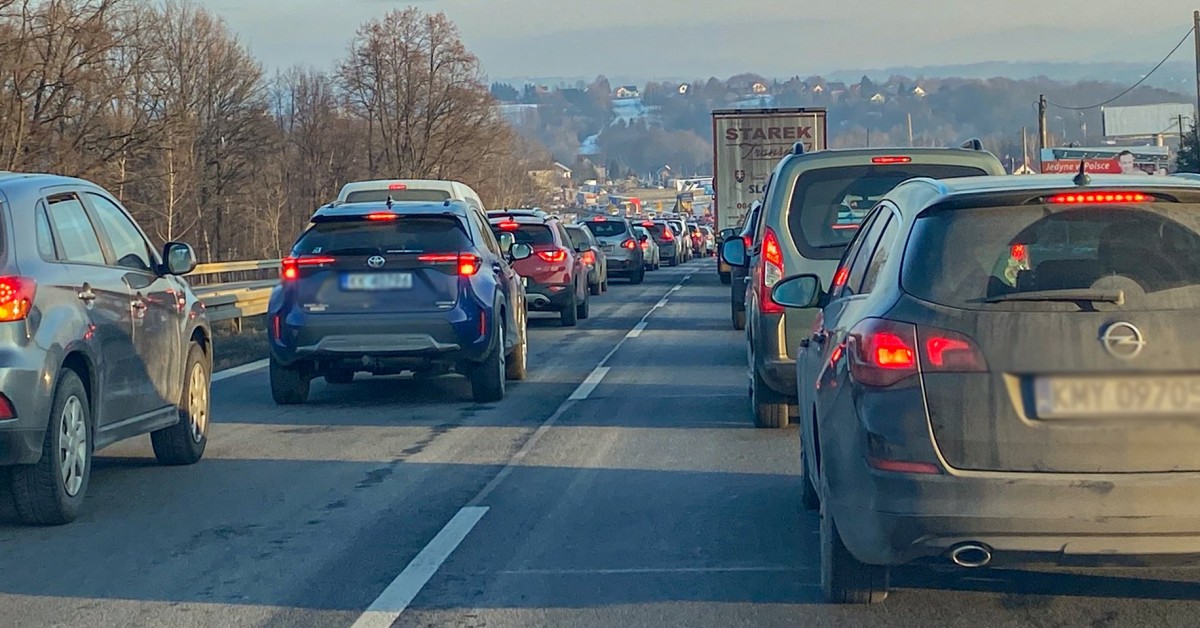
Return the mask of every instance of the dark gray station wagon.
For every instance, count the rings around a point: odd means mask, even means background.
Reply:
[[[33,524],[63,524],[78,516],[90,479],[93,452],[119,440],[150,433],[156,458],[163,464],[191,464],[201,459],[207,440],[211,362],[211,337],[204,308],[180,276],[195,269],[194,252],[184,243],[167,243],[160,255],[117,200],[105,190],[87,181],[57,176],[0,172],[0,463],[20,519]]]

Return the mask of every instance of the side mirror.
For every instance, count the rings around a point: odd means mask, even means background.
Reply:
[[[649,236],[645,234],[643,234],[639,236],[639,242],[646,242],[649,240]]]
[[[195,254],[191,246],[187,244],[178,242],[169,242],[164,245],[163,254],[167,273],[173,275],[185,275],[193,271],[197,265]]]
[[[741,238],[735,237],[725,241],[722,246],[721,255],[723,261],[732,266],[743,267],[747,265],[747,260],[745,243]]]
[[[522,243],[516,243],[511,245],[509,252],[510,257],[514,262],[528,258],[533,254],[533,250],[530,245]]]
[[[738,230],[731,228],[720,230],[718,238],[719,237],[724,240],[735,236]]]
[[[510,251],[515,242],[515,237],[510,232],[501,232],[498,238],[498,242],[502,252],[506,254]]]
[[[810,274],[792,276],[780,282],[773,287],[771,294],[772,300],[785,307],[804,309],[810,309],[821,307],[825,295],[822,289],[821,280],[816,275]]]

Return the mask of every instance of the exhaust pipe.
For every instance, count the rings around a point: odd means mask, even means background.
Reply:
[[[951,560],[958,566],[966,568],[978,568],[986,566],[992,561],[992,553],[991,549],[982,544],[972,542],[962,544],[954,548],[950,555]]]
[[[530,297],[529,298],[529,302],[535,307],[542,307],[549,304],[550,300],[546,297],[541,295],[535,295]]]

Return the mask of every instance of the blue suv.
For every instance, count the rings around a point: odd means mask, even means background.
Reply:
[[[525,378],[527,346],[525,291],[510,262],[531,256],[531,247],[492,235],[485,213],[474,203],[463,201],[393,203],[390,199],[381,203],[330,204],[319,209],[282,264],[280,284],[274,289],[269,303],[270,380],[273,399],[279,404],[301,404],[308,399],[311,379],[322,376],[329,384],[349,384],[359,371],[384,376],[409,372],[420,378],[457,372],[470,378],[475,402],[492,402],[504,398],[506,379],[519,380]]]

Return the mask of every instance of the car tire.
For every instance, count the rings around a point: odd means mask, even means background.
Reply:
[[[577,307],[577,317],[581,320],[585,320],[589,318],[590,314],[590,297],[586,292],[583,301]]]
[[[606,293],[609,289],[609,283],[607,277],[601,282],[600,286],[601,290],[602,293]]]
[[[577,325],[578,319],[578,299],[573,290],[570,299],[561,311],[561,323],[563,327],[573,327]]]
[[[589,293],[594,296],[599,296],[603,290],[602,283],[597,282],[593,284],[589,284]]]
[[[789,423],[789,414],[788,405],[784,399],[774,391],[770,389],[755,369],[750,389],[750,401],[756,427],[771,429],[786,428]]]
[[[60,373],[55,391],[43,444],[41,459],[36,464],[14,466],[8,471],[13,506],[20,520],[29,525],[61,525],[73,521],[81,510],[90,478],[93,449],[93,432],[87,393],[78,375],[69,369]],[[67,453],[62,453],[63,437],[69,438]],[[63,468],[66,463],[71,463],[71,471],[64,477]]]
[[[807,510],[813,512],[819,511],[821,502],[820,497],[814,485],[815,477],[810,471],[810,467],[807,463],[807,456],[806,449],[802,441],[800,447],[800,463],[802,476],[801,481],[801,502],[803,507]],[[801,434],[803,430],[798,430]]]
[[[297,405],[305,403],[309,396],[311,380],[308,374],[299,366],[288,367],[279,363],[272,357],[269,363],[269,375],[272,397],[275,403],[279,405]]]
[[[177,423],[151,433],[152,448],[159,464],[174,466],[195,464],[201,459],[206,448],[210,414],[211,379],[209,361],[202,348],[193,342],[189,348],[184,385],[178,407],[180,417]]]
[[[505,350],[503,340],[505,332],[504,323],[500,321],[496,333],[497,342],[482,363],[475,365],[470,372],[470,380],[473,398],[476,403],[490,403],[502,400],[505,394],[505,383],[508,372],[505,357]]]
[[[526,379],[527,375],[528,339],[527,322],[521,317],[520,324],[520,337],[517,345],[507,359],[505,364],[506,370],[505,375],[508,380],[519,381]]]
[[[668,266],[671,267],[677,266],[679,262],[678,261],[678,256],[672,256],[672,257],[668,259]]]
[[[726,272],[719,273],[719,278],[721,283],[727,285],[731,284],[731,274]]]
[[[336,369],[324,372],[324,378],[326,383],[336,385],[347,385],[353,383],[355,376],[355,371],[346,369]]]
[[[826,602],[838,604],[873,604],[882,602],[888,597],[890,572],[887,566],[868,565],[857,560],[844,545],[835,522],[827,507],[829,501],[826,493],[822,500],[820,528],[820,576],[822,589]]]
[[[734,330],[744,330],[746,326],[746,312],[743,310],[738,310],[735,306],[731,305],[731,320]]]
[[[630,284],[637,285],[643,283],[645,278],[645,269],[640,269],[635,273],[631,273],[630,278]]]

